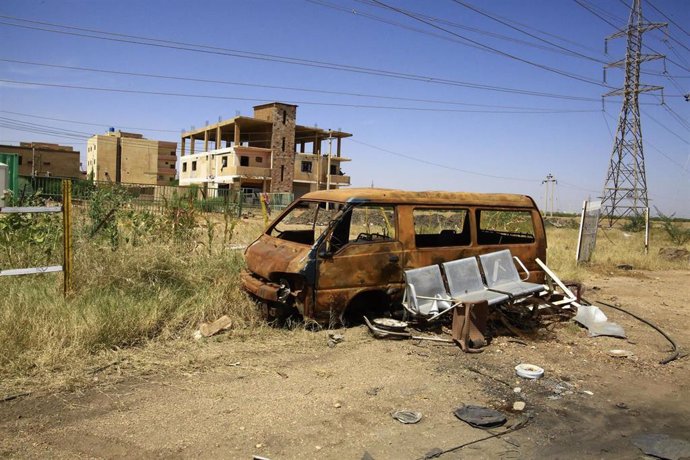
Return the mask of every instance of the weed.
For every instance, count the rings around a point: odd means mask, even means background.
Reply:
[[[640,232],[645,230],[646,223],[645,214],[634,214],[629,217],[627,221],[622,227],[623,230],[627,232]]]
[[[669,216],[662,213],[656,206],[655,208],[662,222],[663,229],[665,230],[672,242],[677,246],[682,246],[690,240],[690,229],[683,228],[681,224],[674,222],[675,212]]]

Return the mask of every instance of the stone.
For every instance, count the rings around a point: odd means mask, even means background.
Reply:
[[[522,411],[525,409],[526,405],[527,404],[523,401],[515,401],[513,405],[513,410],[518,411]]]

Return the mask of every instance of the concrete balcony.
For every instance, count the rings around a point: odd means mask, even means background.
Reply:
[[[239,166],[235,168],[229,168],[230,170],[235,169],[236,171],[230,174],[238,175],[242,177],[267,179],[271,179],[271,172],[270,168],[258,167]]]
[[[346,185],[350,185],[350,176],[346,175],[330,175],[330,180],[331,184]]]

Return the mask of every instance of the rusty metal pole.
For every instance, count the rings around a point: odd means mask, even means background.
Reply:
[[[65,179],[62,182],[63,233],[63,276],[64,294],[66,297],[72,288],[72,271],[73,265],[71,207],[71,180]]]

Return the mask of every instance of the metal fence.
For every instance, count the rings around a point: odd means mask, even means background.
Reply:
[[[239,215],[246,209],[261,209],[262,194],[271,211],[281,211],[295,199],[293,193],[245,193],[231,189],[209,188],[202,186],[181,186],[117,183],[79,179],[72,179],[72,199],[77,203],[90,201],[99,190],[108,189],[116,190],[126,200],[128,209],[160,213],[171,207],[192,207],[201,212],[218,213],[235,213]],[[21,197],[38,193],[42,196],[58,201],[62,199],[62,178],[20,176],[17,193]]]

